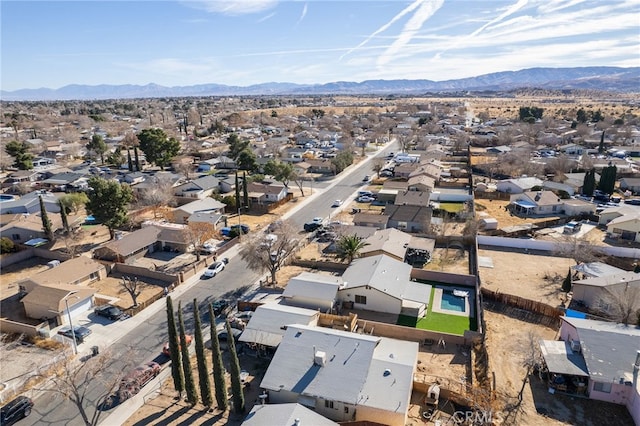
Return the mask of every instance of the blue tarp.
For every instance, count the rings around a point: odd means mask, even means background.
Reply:
[[[578,311],[569,309],[566,309],[565,316],[574,318],[585,319],[587,318],[587,314],[583,312]]]

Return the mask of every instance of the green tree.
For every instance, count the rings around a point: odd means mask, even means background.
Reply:
[[[563,281],[561,289],[564,293],[567,293],[571,291],[572,283],[571,271],[569,268],[567,275]]]
[[[353,163],[353,154],[349,151],[342,151],[335,156],[331,161],[331,162],[335,169],[335,173],[338,174],[340,173],[350,165]]]
[[[121,184],[116,181],[108,180],[98,177],[93,177],[89,179],[88,184],[91,189],[88,193],[88,201],[86,205],[87,212],[93,215],[99,223],[104,224],[109,230],[111,238],[113,238],[115,229],[123,225],[127,222],[127,205],[133,198],[131,188],[127,185]]]
[[[167,296],[166,299],[167,320],[168,328],[168,340],[171,362],[171,371],[175,389],[181,397],[185,387],[184,374],[183,374],[179,340],[175,320],[175,316],[172,304],[172,300],[171,296]]]
[[[101,160],[101,164],[104,164],[104,154],[108,151],[108,147],[104,140],[102,136],[98,134],[94,134],[91,139],[91,140],[86,146],[87,149],[95,154]]]
[[[255,153],[249,149],[245,149],[239,153],[238,157],[236,160],[236,164],[239,170],[243,170],[252,171],[256,170],[257,166],[257,162]]]
[[[7,154],[15,159],[13,165],[17,168],[21,170],[28,170],[33,169],[33,155],[29,151],[29,145],[25,142],[13,141],[9,141],[5,147],[5,151]]]
[[[239,213],[239,211],[242,206],[240,192],[241,191],[238,173],[236,171],[235,176],[235,193],[236,207]]]
[[[14,242],[10,239],[6,237],[1,237],[0,240],[0,253],[11,253],[17,250],[16,249]]]
[[[248,183],[246,175],[246,172],[243,172],[243,179],[242,183],[243,189],[243,204],[245,209],[249,209],[249,202],[248,187]]]
[[[234,409],[235,413],[240,414],[245,412],[245,404],[243,388],[240,376],[240,372],[241,372],[230,322],[226,319],[226,327],[228,339],[227,340],[229,348],[230,361],[230,376]]]
[[[281,182],[284,186],[288,188],[290,182],[294,176],[295,173],[293,165],[289,163],[285,163],[278,160],[269,160],[264,166],[264,173],[273,176],[277,181]]]
[[[193,302],[194,316],[194,332],[195,348],[198,372],[199,383],[199,387],[203,405],[208,408],[211,407],[213,401],[208,368],[205,355],[204,338],[203,340],[201,325],[201,321],[198,304],[195,298]]]
[[[140,149],[144,152],[147,162],[152,163],[158,166],[163,170],[170,163],[171,159],[179,153],[180,149],[180,143],[173,137],[169,138],[163,130],[158,128],[152,129],[143,129],[137,136],[140,142]]]
[[[584,109],[580,108],[576,113],[576,121],[578,121],[580,123],[586,123],[588,120],[587,112]]]
[[[135,146],[134,147],[134,155],[136,171],[140,171],[141,170],[139,156],[138,149],[137,145]]]
[[[361,238],[354,234],[352,235],[345,235],[339,238],[336,245],[338,258],[343,261],[346,260],[349,265],[353,260],[359,256],[359,253],[365,246],[370,245]]]
[[[76,215],[80,210],[88,201],[87,195],[83,192],[79,192],[75,193],[67,194],[59,198],[59,202],[65,207],[67,213],[73,211]]]
[[[225,378],[225,371],[223,363],[219,340],[217,334],[214,310],[212,304],[209,304],[209,311],[210,329],[211,341],[212,361],[213,377],[215,389],[215,396],[218,409],[225,411],[228,407],[228,401],[227,388]]]
[[[61,219],[63,228],[65,233],[69,233],[70,229],[68,221],[67,212],[65,207],[60,199],[59,198],[58,203],[60,210]]]
[[[592,169],[586,172],[585,175],[583,182],[583,186],[582,193],[587,196],[592,196],[594,192],[596,186],[595,177],[595,171],[596,170]]]
[[[108,155],[107,159],[107,163],[111,165],[119,168],[126,160],[123,154],[122,153],[122,149],[118,146],[112,153]]]
[[[134,171],[134,167],[132,158],[130,150],[127,147],[127,159],[128,169],[131,173],[132,172]]]
[[[615,186],[617,171],[617,166],[609,164],[611,165],[603,168],[598,185],[598,189],[602,191],[607,194],[612,194],[614,190]]]
[[[233,133],[228,136],[227,142],[229,146],[229,157],[236,161],[237,161],[239,157],[242,152],[249,149],[250,145],[249,139],[241,140],[237,134]]]
[[[601,135],[601,136],[598,148],[598,153],[602,154],[605,150],[604,140],[605,138],[605,131],[603,131]]]
[[[42,196],[39,196],[39,201],[41,218],[44,232],[46,236],[50,241],[53,240],[53,233],[52,224],[48,216],[44,202]]]
[[[186,336],[184,323],[181,306],[179,301],[178,310],[178,322],[180,342],[180,348],[182,364],[182,369],[184,374],[186,398],[187,402],[194,406],[198,401],[198,397],[192,370]]]
[[[592,122],[596,122],[603,121],[604,119],[604,117],[601,111],[602,110],[598,110],[592,114],[591,120]]]

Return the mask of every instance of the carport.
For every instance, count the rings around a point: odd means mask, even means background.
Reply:
[[[537,206],[535,204],[525,200],[516,200],[511,203],[513,205],[513,209],[514,213],[521,215],[531,215],[534,210]]]

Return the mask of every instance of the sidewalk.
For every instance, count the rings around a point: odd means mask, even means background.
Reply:
[[[160,374],[141,390],[141,392],[123,403],[118,405],[100,425],[121,425],[152,396],[156,394],[164,381],[169,377],[171,369],[165,366]],[[163,298],[154,303],[132,318],[122,321],[122,326],[118,328],[117,335],[110,331],[109,337],[102,341],[102,346],[107,347],[118,340],[131,331],[138,325],[166,307],[165,299]],[[322,193],[329,190],[340,183],[341,179],[334,179],[332,183],[325,188],[316,190],[312,195],[306,197],[281,217],[285,220],[301,209],[309,202]],[[200,275],[196,274],[180,285],[171,293],[172,298],[177,298],[187,291],[200,280]],[[377,151],[352,168],[345,170],[341,178],[356,172],[370,162],[381,150]],[[239,254],[240,248],[239,244],[226,251],[225,256],[231,259]],[[246,291],[250,292],[260,285],[256,282]],[[87,348],[90,354],[91,343],[88,338]],[[202,332],[208,332],[208,328]],[[189,350],[193,351],[193,347]]]

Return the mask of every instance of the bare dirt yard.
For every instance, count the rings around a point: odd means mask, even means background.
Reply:
[[[484,313],[487,325],[486,334],[486,342],[489,358],[490,373],[494,378],[495,388],[498,394],[495,409],[495,420],[505,420],[501,423],[528,426],[580,425],[585,426],[614,425],[633,425],[633,421],[625,407],[623,406],[559,394],[550,394],[544,381],[534,374],[526,377],[527,370],[523,365],[524,360],[530,355],[531,342],[557,339],[557,332],[544,326],[517,319],[517,312],[496,313],[485,309]],[[522,390],[522,403],[518,405],[518,395]],[[508,409],[506,404],[516,404]]]
[[[478,252],[480,266],[479,271],[482,287],[497,292],[516,295],[524,298],[549,304],[551,306],[558,306],[561,302],[564,295],[561,291],[562,280],[566,277],[569,268],[576,263],[571,259],[548,255],[530,254],[514,251],[480,248]],[[493,267],[482,266],[488,264]]]

